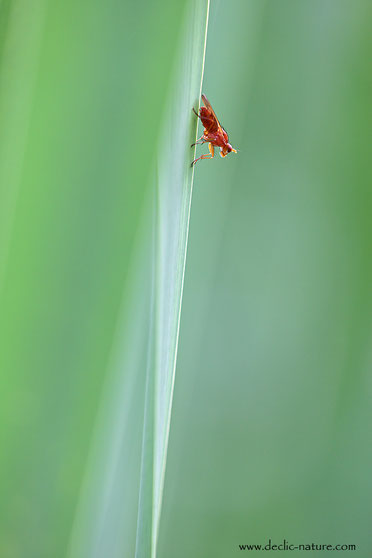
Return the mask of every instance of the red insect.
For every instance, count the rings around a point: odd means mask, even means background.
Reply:
[[[205,154],[194,160],[191,164],[191,166],[201,159],[209,159],[214,157],[214,147],[220,147],[220,153],[221,157],[225,157],[228,153],[232,152],[236,153],[238,151],[234,150],[228,141],[228,134],[221,125],[210,103],[204,94],[202,95],[202,99],[205,106],[200,108],[199,114],[193,109],[194,113],[200,118],[205,129],[203,134],[191,147],[198,144],[209,143],[208,147],[209,147],[210,154]]]

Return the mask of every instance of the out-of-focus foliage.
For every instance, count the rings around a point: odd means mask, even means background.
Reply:
[[[65,557],[74,523],[105,378],[112,365],[112,348],[123,313],[127,322],[135,322],[145,292],[136,292],[136,304],[127,288],[130,264],[141,250],[140,242],[134,243],[146,191],[152,173],[164,109],[187,2],[135,3],[128,1],[60,2],[15,0],[1,3],[0,46],[0,279],[1,456],[0,551],[1,557]],[[140,454],[143,407],[133,425],[133,456]],[[125,543],[130,557],[135,537],[136,512],[134,508],[132,535]],[[116,548],[126,528],[112,523]],[[136,402],[139,410],[145,389],[141,384]],[[140,460],[133,458],[137,481]],[[137,346],[141,358],[145,347]],[[120,406],[129,405],[123,396]],[[100,455],[108,450],[103,443]],[[129,337],[137,335],[129,328]]]

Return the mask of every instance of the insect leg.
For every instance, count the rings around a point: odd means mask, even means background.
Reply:
[[[209,148],[210,154],[204,154],[198,158],[194,160],[191,164],[192,167],[198,160],[209,159],[213,158],[214,156],[214,147],[212,143],[209,143]]]
[[[193,161],[192,160],[191,166],[193,166],[198,160],[209,159],[213,158],[212,155],[208,154],[205,154],[201,156]]]
[[[203,138],[203,134],[199,139],[195,140],[197,141],[190,146],[192,147],[196,145],[201,143],[202,144],[206,142],[207,141]]]

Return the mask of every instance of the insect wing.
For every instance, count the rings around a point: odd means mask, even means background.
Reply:
[[[206,108],[210,111],[211,115],[215,121],[215,122],[217,129],[221,131],[224,130],[219,121],[210,103],[204,94],[202,94],[202,99],[204,104]]]

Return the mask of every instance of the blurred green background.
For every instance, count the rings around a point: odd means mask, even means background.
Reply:
[[[371,110],[372,5],[370,0],[212,0],[203,88],[239,153],[200,162],[196,166],[173,410],[158,558],[224,558],[241,554],[238,544],[281,543],[284,538],[293,543],[356,544],[353,555],[364,558],[371,553],[371,372],[372,234]],[[133,556],[145,375],[126,381],[129,368],[143,369],[148,317],[141,309],[151,282],[151,266],[141,266],[146,238],[139,233],[149,214],[144,211],[174,69],[188,1],[170,2],[95,1],[1,0],[0,5],[0,289],[1,449],[0,558],[46,558],[67,556],[73,531],[79,535],[79,503],[88,474],[99,497],[90,494],[87,514],[99,515],[105,501],[105,521],[111,525],[110,548],[97,539],[83,557]],[[106,490],[96,471],[112,467],[125,481]],[[94,435],[103,398],[116,411],[102,419],[102,436]],[[115,428],[117,456],[106,453],[105,440]],[[120,429],[122,419],[132,426],[129,436]],[[130,463],[119,460],[125,444]]]
[[[198,163],[195,179],[178,361],[159,557],[167,558],[244,556],[237,544],[273,542],[355,544],[359,549],[345,555],[369,556],[372,544],[370,530],[372,482],[371,417],[372,187],[371,157],[372,109],[371,101],[372,3],[367,1],[250,1],[212,2],[203,88],[239,154]],[[276,553],[287,556],[304,555],[299,552]]]

